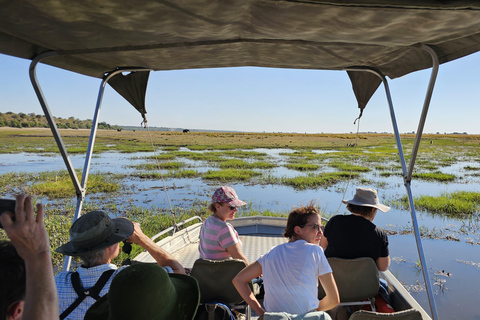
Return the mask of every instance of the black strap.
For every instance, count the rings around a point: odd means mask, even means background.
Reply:
[[[65,319],[73,310],[75,310],[86,297],[89,296],[96,300],[100,298],[99,294],[112,275],[116,271],[115,269],[104,271],[93,287],[86,289],[83,288],[78,272],[73,272],[71,275],[71,279],[72,285],[74,289],[78,296],[76,300],[59,316],[61,320]]]

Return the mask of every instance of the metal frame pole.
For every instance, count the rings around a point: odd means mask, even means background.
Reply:
[[[425,98],[421,116],[419,123],[415,140],[410,161],[408,172],[405,178],[408,182],[411,181],[412,175],[417,154],[420,144],[425,122],[432,96],[439,67],[439,62],[438,57],[434,50],[430,47],[426,45],[422,45],[422,49],[426,51],[431,55],[433,63],[431,76],[430,79]]]
[[[72,164],[70,160],[66,149],[53,117],[47,103],[38,81],[36,74],[36,68],[39,62],[43,59],[48,57],[57,56],[58,52],[50,51],[41,54],[35,57],[32,61],[29,68],[29,73],[31,82],[45,115],[45,116],[53,135],[66,166],[73,183],[76,191],[77,197],[84,195],[84,190],[82,190],[81,186]]]
[[[389,107],[392,124],[397,145],[398,152],[404,177],[404,184],[406,188],[414,231],[417,247],[417,249],[422,267],[422,272],[426,287],[431,313],[434,320],[438,319],[437,311],[430,279],[428,275],[428,270],[423,248],[417,219],[410,185],[411,177],[408,180],[407,168],[400,136],[398,128],[390,91],[387,80],[379,71],[372,68],[348,68],[347,71],[364,71],[376,74],[383,82]],[[421,137],[421,132],[423,129],[432,93],[435,80],[438,70],[438,64],[435,68],[435,61],[432,72],[431,81],[430,81],[426,98],[424,103],[424,107],[419,124],[419,132],[417,132],[417,137],[414,147],[415,151],[415,157],[418,150]],[[431,53],[432,57],[437,57],[431,48],[425,46],[421,48]],[[413,171],[414,161],[413,154],[410,166]],[[420,137],[418,138],[418,133],[420,133]]]
[[[101,83],[98,94],[91,130],[83,171],[81,184],[79,181],[74,168],[69,158],[67,151],[45,98],[38,81],[36,74],[36,67],[41,60],[48,57],[58,56],[58,52],[50,51],[41,54],[34,58],[30,66],[29,72],[31,81],[52,132],[75,188],[77,197],[77,203],[72,223],[78,219],[85,199],[86,189],[90,167],[98,126],[100,110],[106,85],[109,79],[115,75],[122,72],[149,71],[151,70],[138,68],[132,69],[119,69],[105,75]],[[69,271],[71,264],[71,256],[66,256],[63,267],[64,271]]]

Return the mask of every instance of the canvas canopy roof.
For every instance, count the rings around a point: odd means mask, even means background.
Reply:
[[[46,0],[0,0],[0,53],[30,59],[45,51],[57,51],[59,55],[42,60],[43,63],[89,76],[102,78],[104,74],[119,68],[137,67],[158,70],[250,66],[286,68],[340,70],[351,67],[364,66],[377,68],[383,75],[394,78],[432,66],[431,57],[419,48],[424,43],[432,47],[442,64],[480,50],[480,3],[476,1],[393,0],[379,1],[354,0],[324,1],[254,0],[189,0],[183,1],[115,0],[64,1]],[[366,79],[362,79],[353,83],[354,89]],[[366,91],[358,87],[356,92]]]

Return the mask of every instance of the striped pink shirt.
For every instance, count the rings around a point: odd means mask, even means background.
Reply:
[[[227,248],[237,243],[241,243],[238,234],[232,225],[219,219],[211,214],[205,221],[200,232],[199,250],[201,258],[215,260],[219,260],[231,258],[231,256],[226,249]]]

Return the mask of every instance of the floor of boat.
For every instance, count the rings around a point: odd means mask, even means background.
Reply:
[[[240,238],[242,242],[242,250],[250,262],[256,261],[260,256],[268,251],[273,247],[286,241],[286,238],[281,236],[261,235],[241,235]],[[189,245],[173,253],[176,259],[186,268],[191,268],[196,260],[200,258],[198,248],[198,242]]]

